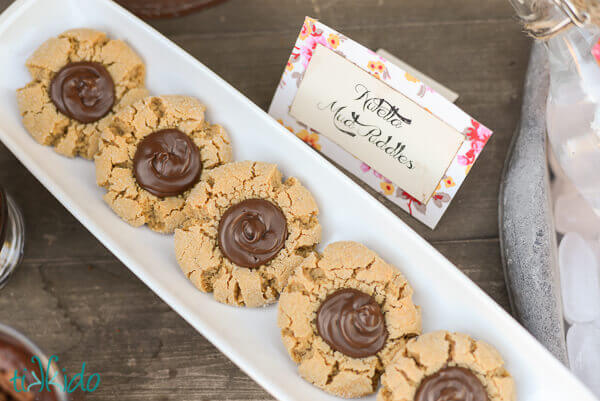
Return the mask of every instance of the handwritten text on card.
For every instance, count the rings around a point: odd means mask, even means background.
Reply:
[[[397,91],[322,45],[318,45],[309,64],[290,110],[292,116],[330,139],[384,175],[421,202],[426,203],[430,198],[465,138],[457,131]]]

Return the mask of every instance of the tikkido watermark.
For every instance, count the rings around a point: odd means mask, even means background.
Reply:
[[[43,363],[38,356],[32,356],[31,362],[38,366],[41,378],[34,370],[29,370],[25,368],[22,372],[15,370],[14,375],[10,380],[16,392],[40,392],[47,391],[52,392],[51,387],[59,391],[66,393],[72,393],[78,389],[84,392],[94,392],[99,386],[101,380],[99,373],[93,373],[86,377],[85,370],[86,366],[86,362],[82,363],[81,371],[70,378],[62,368],[62,384],[59,378],[59,372],[55,370],[51,378],[48,376],[48,372],[52,372],[52,366],[53,362],[58,362],[58,356],[52,355],[48,360],[46,368],[44,368]],[[34,377],[32,381],[28,376]]]

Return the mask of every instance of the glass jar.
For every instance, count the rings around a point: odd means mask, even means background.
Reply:
[[[10,276],[22,260],[24,244],[24,234],[25,228],[23,218],[20,210],[12,198],[4,189],[0,187],[0,284],[0,289],[6,284]]]
[[[132,12],[143,18],[155,18],[174,17],[183,15],[200,10],[207,7],[212,6],[225,1],[226,0],[116,0]]]
[[[537,39],[544,39],[548,53],[550,72],[550,86],[547,104],[547,128],[549,143],[562,170],[579,192],[591,205],[596,213],[600,215],[600,143],[600,45],[597,45],[600,38],[600,29],[595,25],[590,23],[590,16],[584,11],[576,8],[570,0],[510,0],[524,24],[526,32]]]

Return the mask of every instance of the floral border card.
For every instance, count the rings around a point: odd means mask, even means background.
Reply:
[[[290,131],[315,149],[335,161],[413,216],[431,228],[435,227],[463,182],[481,151],[492,134],[490,130],[469,116],[444,97],[403,69],[372,51],[312,18],[306,17],[269,109],[269,113]],[[359,147],[352,148],[346,139],[340,140],[323,130],[326,124],[313,118],[307,103],[311,93],[314,99],[327,99],[331,94],[330,88],[335,91],[334,81],[321,89],[316,80],[310,93],[305,96],[306,86],[299,90],[314,55],[315,63],[309,74],[326,76],[325,68],[337,69],[336,73],[346,66],[333,63],[327,64],[320,60],[328,51],[348,62],[343,76],[352,76],[352,68],[366,72],[367,79],[372,80],[380,86],[388,88],[410,103],[425,111],[420,118],[429,121],[428,127],[447,126],[454,132],[447,130],[447,134],[436,134],[440,144],[446,138],[439,135],[460,135],[461,141],[453,140],[458,150],[454,149],[440,171],[438,162],[436,175],[428,175],[427,191],[415,193],[419,179],[406,180],[410,174],[400,174],[401,166],[395,167],[385,163],[385,155],[376,156],[376,151],[366,157]],[[426,162],[419,176],[424,178],[430,162]],[[304,111],[295,103],[296,97],[302,97]],[[428,155],[421,150],[417,161],[427,160]],[[293,117],[290,111],[293,107],[295,113],[302,121]],[[338,88],[345,83],[343,79],[337,79]],[[411,150],[419,148],[412,137],[413,144]],[[388,179],[375,169],[387,172]],[[351,113],[355,121],[359,113]],[[397,185],[404,181],[404,189]],[[432,133],[424,129],[423,134]],[[363,88],[362,83],[358,87]]]

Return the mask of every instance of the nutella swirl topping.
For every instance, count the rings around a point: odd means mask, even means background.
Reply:
[[[317,312],[316,322],[318,333],[328,345],[330,345],[333,349],[353,358],[362,358],[375,355],[384,347],[388,334],[385,323],[385,319],[380,306],[371,296],[355,289],[347,288],[336,291],[329,295],[320,306]]]
[[[106,115],[111,109],[115,101],[115,92],[113,80],[106,68],[102,64],[95,62],[74,62],[66,65],[54,76],[50,84],[50,98],[58,110],[63,114],[82,123],[89,123],[97,121]]]
[[[152,194],[159,197],[176,196],[191,188],[199,179],[202,168],[202,163],[199,149],[189,136],[176,129],[164,129],[148,135],[138,144],[133,161],[133,170],[137,183],[143,188]]]
[[[239,266],[250,268],[256,268],[266,263],[274,258],[284,246],[288,234],[286,217],[279,207],[264,199],[248,199],[228,208],[221,218],[218,229],[218,242],[220,250],[227,259]]]
[[[425,378],[420,384],[415,397],[414,401],[489,401],[487,392],[481,381],[468,369],[460,367],[445,367],[432,375]]]

